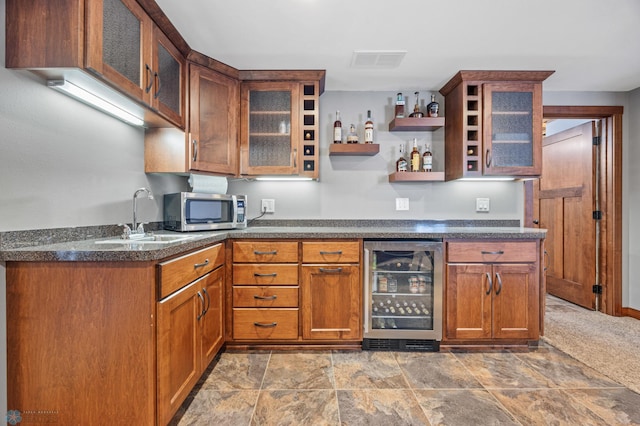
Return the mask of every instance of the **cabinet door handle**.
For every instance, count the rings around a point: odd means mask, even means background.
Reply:
[[[500,255],[504,254],[504,251],[502,250],[498,250],[500,251],[481,251],[481,254],[484,255]]]
[[[491,276],[489,272],[485,273],[489,284],[489,287],[487,291],[486,290],[486,295],[488,295],[491,293],[493,285],[492,277]]]
[[[296,168],[297,168],[297,148],[294,148],[293,155],[293,167]]]
[[[254,299],[261,300],[275,300],[277,299],[277,295],[268,296],[264,296],[254,295]]]
[[[277,275],[277,273],[254,273],[254,277],[276,277]]]
[[[338,251],[320,251],[320,254],[323,255],[342,255],[342,251],[340,250]]]
[[[496,295],[499,295],[501,291],[502,287],[502,282],[501,277],[499,273],[496,273],[497,285],[498,283],[496,290]]]
[[[275,255],[277,254],[277,250],[272,250],[274,251],[268,251],[264,252],[260,251],[254,251],[254,254],[257,255]]]
[[[198,263],[194,264],[194,269],[195,269],[206,266],[209,264],[209,259],[204,259],[206,260],[202,263]]]
[[[198,143],[196,139],[193,139],[192,142],[192,150],[193,152],[192,157],[192,161],[196,163],[198,151]]]
[[[152,77],[153,75],[153,73],[151,69],[148,64],[145,64],[145,68],[147,77],[148,84],[145,88],[145,93],[149,93],[150,90],[153,85],[153,81],[154,82]]]
[[[319,268],[319,271],[323,273],[341,273],[343,268],[339,267],[334,269],[328,268]]]
[[[159,95],[161,87],[161,82],[159,74],[156,72],[154,72],[154,82],[158,82],[156,84],[156,89],[154,93],[154,99],[157,99]]]
[[[548,268],[548,259],[549,257],[548,252],[545,248],[544,252],[544,256],[545,262],[544,261],[543,271],[546,271]]]
[[[211,299],[206,289],[207,288],[202,288],[202,292],[205,294],[207,301],[206,309],[204,310],[203,315],[207,313],[208,312],[211,305]]]
[[[485,160],[486,167],[490,167],[491,165],[492,159],[491,155],[491,151],[488,149],[487,148]]]
[[[205,313],[205,301],[200,291],[198,291],[197,295],[200,300],[202,305],[202,309],[200,313],[197,316],[197,320],[200,320]]]
[[[254,322],[254,326],[267,328],[272,327],[273,327],[277,326],[277,322],[268,323],[264,323]]]

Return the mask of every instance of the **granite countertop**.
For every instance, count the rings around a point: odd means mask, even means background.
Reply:
[[[0,243],[0,261],[154,261],[172,257],[232,238],[237,239],[307,239],[320,238],[337,239],[352,238],[375,239],[461,239],[465,238],[484,239],[541,239],[546,237],[546,230],[541,229],[499,225],[513,225],[512,221],[472,223],[456,221],[336,221],[319,225],[317,220],[313,225],[300,221],[273,223],[266,226],[250,226],[246,229],[219,231],[200,231],[186,234],[164,231],[155,231],[156,234],[183,235],[191,235],[189,240],[160,244],[139,244],[134,241],[128,243],[99,244],[95,241],[114,239],[113,234],[104,236],[97,232],[75,235],[67,235],[58,242],[50,231],[45,238],[32,236],[32,241],[15,238],[8,243],[6,235]]]

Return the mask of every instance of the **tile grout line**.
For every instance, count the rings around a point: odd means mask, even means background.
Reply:
[[[338,425],[342,425],[341,418],[341,413],[338,395],[338,387],[336,381],[335,371],[334,354],[334,350],[330,351],[331,367],[332,374],[333,378],[333,389],[337,407],[338,421]]]
[[[266,364],[262,379],[260,383],[254,404],[251,416],[249,422],[249,426],[251,425],[253,419],[254,419],[257,407],[258,402],[261,394],[263,390],[264,383],[267,373],[273,352],[274,351],[269,351],[269,357]]]
[[[408,390],[410,390],[416,402],[420,408],[424,415],[429,425],[432,425],[430,418],[426,410],[422,405],[419,400],[415,392],[416,390],[411,384],[411,383],[407,378],[405,372],[400,365],[397,358],[399,352],[393,352],[393,358],[404,379],[408,386]]]

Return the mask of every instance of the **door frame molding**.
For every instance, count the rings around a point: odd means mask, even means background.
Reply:
[[[602,119],[606,120],[606,145],[601,147],[601,152],[604,156],[601,166],[601,209],[603,213],[603,218],[601,222],[601,263],[600,273],[603,286],[601,310],[608,315],[623,316],[622,297],[622,117],[624,108],[620,106],[543,106],[543,118],[569,118]],[[524,181],[524,220],[525,226],[532,226],[534,214],[533,180]]]

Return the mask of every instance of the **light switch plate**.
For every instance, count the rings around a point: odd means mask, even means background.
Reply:
[[[488,198],[476,198],[476,212],[489,212],[490,210],[490,199]]]
[[[409,199],[407,198],[396,198],[396,209],[397,211],[404,210],[406,211],[409,210]]]

